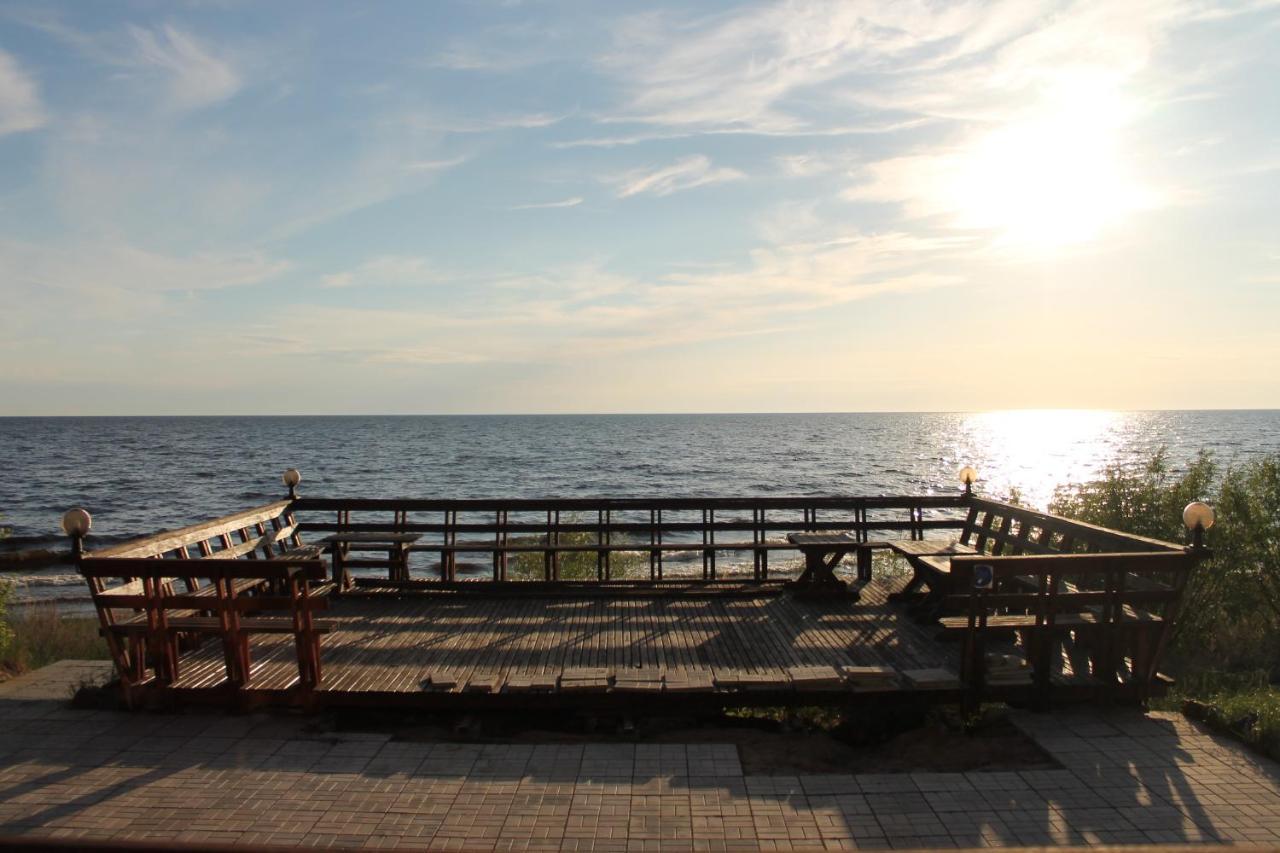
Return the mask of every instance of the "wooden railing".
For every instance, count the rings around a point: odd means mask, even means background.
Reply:
[[[595,554],[595,581],[615,581],[614,558],[621,553],[639,554],[647,563],[647,580],[664,581],[669,558],[683,554],[701,558],[701,580],[717,581],[725,554],[750,554],[752,581],[770,581],[769,555],[777,550],[796,551],[785,539],[787,533],[821,530],[842,530],[873,546],[877,537],[918,539],[961,528],[968,498],[953,496],[612,499],[428,500],[299,498],[291,507],[302,519],[298,529],[305,533],[394,531],[423,534],[410,550],[439,555],[435,581],[446,583],[456,581],[459,555],[488,555],[492,561],[492,581],[514,580],[509,570],[512,558],[523,555],[542,556],[538,581],[560,581],[562,556],[569,554]],[[330,514],[329,520],[316,519],[317,514]]]

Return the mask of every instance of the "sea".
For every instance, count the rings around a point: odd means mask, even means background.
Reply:
[[[689,414],[659,415],[135,417],[56,417],[0,418],[0,525],[11,532],[0,544],[1,578],[14,582],[17,602],[54,601],[83,605],[84,585],[68,564],[46,559],[14,561],[14,552],[66,551],[58,520],[66,509],[82,505],[94,515],[90,549],[194,522],[285,496],[280,474],[290,466],[302,471],[301,493],[309,496],[433,498],[944,494],[958,491],[957,470],[968,464],[979,470],[978,492],[1045,507],[1057,489],[1098,477],[1107,466],[1140,464],[1162,448],[1175,472],[1205,450],[1224,466],[1280,451],[1280,410],[1180,411],[1022,410],[962,413]]]

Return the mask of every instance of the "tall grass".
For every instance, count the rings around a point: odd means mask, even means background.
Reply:
[[[27,672],[64,659],[104,659],[108,657],[107,645],[98,633],[99,625],[95,617],[63,615],[55,603],[45,603],[15,608],[6,606],[12,590],[12,584],[8,584],[0,590],[0,669],[12,674]]]

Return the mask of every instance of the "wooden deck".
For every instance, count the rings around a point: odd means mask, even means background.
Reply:
[[[454,710],[595,707],[627,710],[760,705],[1022,702],[1045,708],[1059,701],[1145,701],[1169,686],[1157,668],[1191,570],[1206,553],[967,495],[858,498],[599,499],[594,501],[281,501],[88,554],[73,542],[129,705],[204,701],[241,705],[418,707]],[[323,544],[304,543],[300,534],[332,529],[347,543],[371,541],[384,557],[324,560]],[[905,555],[914,577],[872,576],[872,552],[878,548]],[[458,580],[458,557],[478,554],[492,559],[491,580]],[[851,596],[827,565],[844,552],[856,559],[858,596]],[[664,563],[692,553],[701,561],[701,576],[675,580]],[[404,547],[438,555],[437,572],[414,575]],[[294,512],[305,508],[339,513],[334,524],[297,521]],[[936,564],[928,531],[959,533]],[[724,576],[735,552],[750,553],[749,575]],[[794,557],[778,553],[803,550],[806,572],[783,589]],[[349,580],[347,568],[380,568],[383,577]],[[392,519],[352,521],[352,513],[392,513]],[[964,508],[964,516],[929,517],[949,509]]]
[[[899,583],[876,580],[865,586],[860,597],[817,601],[797,598],[780,589],[729,585],[710,593],[705,587],[674,585],[656,589],[614,590],[608,595],[568,592],[498,597],[460,592],[411,592],[371,589],[336,599],[324,619],[334,627],[323,639],[324,679],[309,701],[323,706],[396,704],[436,708],[585,706],[618,703],[784,704],[853,699],[921,691],[902,672],[958,668],[958,644],[936,641],[937,628],[917,625],[886,597]],[[278,702],[297,692],[297,665],[291,636],[255,637],[251,679],[242,692],[266,702]],[[182,656],[180,678],[168,689],[191,698],[225,685],[221,647],[210,642]],[[859,688],[844,680],[841,667],[888,667],[893,676]],[[844,684],[821,678],[822,668],[833,668]],[[932,690],[954,701],[954,689]]]

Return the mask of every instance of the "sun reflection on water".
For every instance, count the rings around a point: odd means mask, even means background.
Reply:
[[[1083,482],[1095,478],[1108,463],[1114,461],[1118,442],[1129,430],[1131,413],[1097,410],[1013,410],[976,413],[963,416],[956,444],[956,458],[968,460],[979,469],[978,491],[987,496],[1003,498],[1016,488],[1023,503],[1045,509],[1057,485]]]

